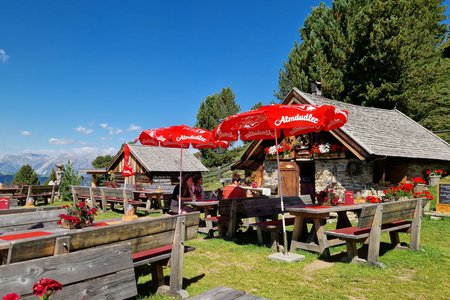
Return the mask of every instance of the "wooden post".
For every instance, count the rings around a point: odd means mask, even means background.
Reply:
[[[182,289],[183,272],[184,254],[185,227],[185,217],[181,217],[183,216],[177,218],[172,251],[171,260],[171,267],[170,286],[173,291],[177,291]]]
[[[107,203],[105,194],[104,193],[103,188],[99,188],[101,189],[101,194],[102,210],[104,212],[106,212],[106,207]]]
[[[368,255],[367,260],[369,264],[376,265],[378,261],[380,245],[381,231],[382,222],[383,206],[379,203],[376,208],[369,237]]]
[[[231,204],[230,210],[229,223],[227,237],[230,239],[234,238],[236,230],[236,224],[237,220],[236,216],[237,212],[237,203],[236,199],[229,199],[232,201]]]
[[[57,255],[66,254],[70,252],[70,236],[62,236],[64,237],[60,237],[56,238],[54,251],[54,255]]]
[[[186,232],[185,222],[187,217],[181,215],[177,217],[171,256],[170,284],[168,287],[164,285],[159,287],[156,294],[162,294],[167,295],[173,297],[184,298],[182,299],[189,297],[186,291],[182,289],[183,277],[184,253],[184,244]]]
[[[416,251],[420,250],[420,235],[421,227],[422,209],[421,200],[417,200],[416,209],[415,207],[414,217],[412,221],[411,227],[410,238],[410,249],[412,250],[416,250]]]
[[[50,203],[53,204],[54,202],[55,189],[55,185],[53,185],[52,188],[51,196]]]

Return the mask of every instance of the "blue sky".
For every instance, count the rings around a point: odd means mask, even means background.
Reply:
[[[268,103],[274,99],[273,93],[277,88],[278,74],[295,41],[299,41],[299,30],[305,18],[320,1],[119,1],[18,0],[2,2],[0,13],[0,100],[2,113],[0,117],[0,154],[18,154],[24,151],[47,153],[73,152],[80,153],[114,154],[123,142],[133,140],[142,129],[181,124],[194,125],[199,104],[207,96],[218,92],[225,87],[231,87],[243,112],[258,102]]]

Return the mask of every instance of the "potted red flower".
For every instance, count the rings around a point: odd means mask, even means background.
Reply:
[[[68,212],[65,214],[59,214],[60,219],[57,223],[62,225],[62,227],[70,229],[76,228],[80,228],[88,226],[92,224],[94,220],[94,218],[97,213],[97,208],[91,208],[83,201],[78,203],[74,206],[64,206]]]
[[[436,169],[434,170],[428,170],[425,172],[428,177],[429,183],[430,186],[434,186],[438,184],[440,180],[441,177],[447,174],[447,172],[441,169]]]

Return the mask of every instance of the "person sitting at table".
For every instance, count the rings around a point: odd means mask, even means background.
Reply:
[[[241,182],[241,178],[239,174],[238,173],[234,173],[232,177],[232,182],[231,184],[224,187],[223,192],[223,199],[240,198],[245,198],[246,196],[246,190],[240,187]]]
[[[192,188],[194,184],[191,174],[187,174],[183,176],[181,183],[182,183],[181,192],[181,213],[191,212],[194,211],[192,208],[186,205],[183,205],[183,202],[190,201],[193,199]],[[174,214],[178,214],[179,208],[180,185],[179,184],[175,186],[172,194],[170,211]]]
[[[193,186],[193,192],[197,200],[200,200],[204,198],[203,181],[202,175],[201,174],[197,174],[192,177],[194,185]]]

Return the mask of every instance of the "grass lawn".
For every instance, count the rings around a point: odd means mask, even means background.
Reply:
[[[379,258],[388,268],[382,269],[345,263],[333,258],[328,262],[318,259],[317,255],[304,251],[297,252],[306,256],[305,261],[291,264],[270,261],[267,257],[271,252],[270,248],[249,244],[240,244],[220,239],[205,239],[203,234],[196,239],[186,243],[197,248],[185,256],[184,285],[189,295],[195,295],[217,286],[225,286],[245,291],[261,297],[272,299],[447,299],[450,288],[450,219],[434,220],[423,217],[421,241],[422,251],[414,252],[407,250],[389,250]],[[140,299],[171,299],[152,295],[152,291],[147,288],[150,275],[141,275],[138,281],[138,288],[140,292]],[[332,252],[333,256],[345,249],[345,247],[336,247]],[[401,234],[401,241],[409,242],[409,235]],[[387,243],[390,235],[384,233],[383,241]],[[165,275],[169,275],[169,270],[165,269]]]
[[[191,296],[195,295],[218,286],[226,286],[269,299],[440,299],[449,299],[450,283],[450,219],[433,220],[425,216],[422,220],[421,241],[421,251],[416,252],[396,249],[381,254],[380,261],[386,265],[385,269],[357,265],[340,262],[336,257],[346,248],[342,246],[331,249],[333,257],[329,262],[319,259],[316,254],[304,251],[296,251],[306,257],[305,261],[291,264],[271,261],[266,257],[271,254],[270,248],[256,245],[256,233],[251,234],[250,242],[235,242],[218,239],[205,239],[205,235],[199,234],[196,239],[187,241],[186,245],[195,246],[196,250],[185,255],[184,268],[184,287]],[[155,290],[148,287],[151,279],[149,267],[137,268],[139,299],[162,300],[171,298],[154,295]],[[97,220],[122,217],[119,212],[99,213]],[[400,233],[400,241],[409,243],[409,235]],[[168,284],[169,269],[164,269],[166,283]],[[382,241],[388,243],[389,234],[383,234]]]

